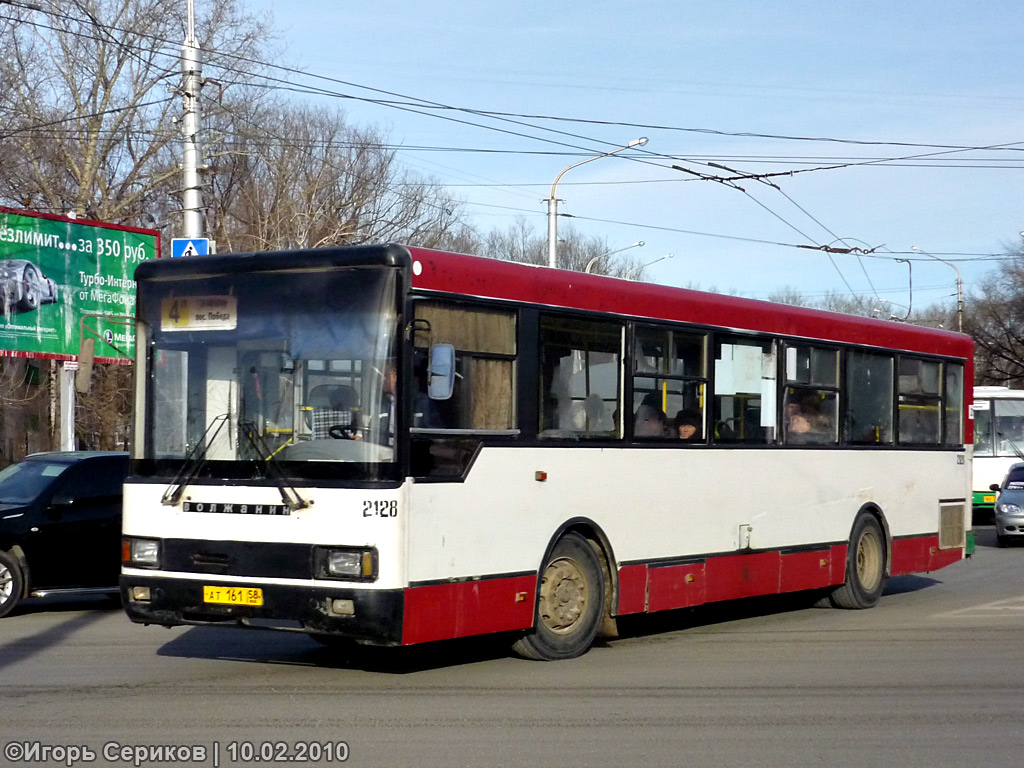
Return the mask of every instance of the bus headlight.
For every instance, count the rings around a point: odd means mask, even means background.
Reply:
[[[374,581],[377,576],[377,552],[375,548],[346,548],[324,547],[317,550],[315,558],[316,568],[316,576],[322,578],[356,581]]]
[[[122,544],[122,562],[126,565],[147,568],[160,568],[160,540],[137,538],[132,537],[123,539]]]

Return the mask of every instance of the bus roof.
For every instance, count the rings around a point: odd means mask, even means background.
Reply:
[[[612,313],[632,317],[670,320],[728,329],[745,330],[951,356],[969,359],[973,351],[973,339],[960,333],[788,305],[538,266],[411,247],[414,287],[419,289],[525,302],[551,306]]]
[[[494,259],[389,244],[231,254],[144,262],[136,270],[136,280],[171,279],[187,274],[195,275],[373,265],[400,267],[412,263],[412,282],[415,289],[614,314],[631,317],[684,322],[727,330],[750,331],[963,358],[970,362],[974,341],[966,335],[943,330],[788,305]]]

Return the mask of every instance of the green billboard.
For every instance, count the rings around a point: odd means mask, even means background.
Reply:
[[[139,262],[159,256],[159,235],[158,231],[116,226],[0,207],[0,355],[74,360],[78,354],[81,320],[86,317],[86,324],[112,345],[96,342],[97,360],[114,359],[133,353],[134,333],[131,323],[117,322],[118,317],[134,315],[135,291],[134,270]]]

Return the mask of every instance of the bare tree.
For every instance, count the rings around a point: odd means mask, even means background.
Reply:
[[[983,279],[977,290],[973,291],[966,304],[964,330],[975,339],[975,383],[982,385],[1002,385],[1020,388],[1024,386],[1024,248],[1018,246],[1007,251],[1008,259],[996,270]]]
[[[42,0],[31,6],[10,6],[18,21],[0,21],[7,55],[2,68],[3,86],[0,91],[0,154],[9,160],[0,181],[0,201],[43,211],[74,214],[113,223],[143,224],[142,215],[166,208],[167,197],[178,184],[179,171],[175,156],[179,135],[170,117],[179,109],[171,89],[180,81],[180,44],[170,41],[184,38],[184,5],[155,0]],[[254,53],[267,31],[240,11],[236,0],[211,0],[207,17],[197,27],[205,31],[202,46],[217,50],[220,56]]]
[[[557,258],[559,267],[565,269],[588,272],[638,280],[643,279],[643,266],[635,259],[617,254],[605,238],[581,235],[571,226],[560,230]],[[479,254],[488,257],[541,265],[548,264],[548,255],[546,235],[537,233],[525,218],[520,217],[507,230],[493,230],[482,239]]]
[[[174,89],[180,81],[180,42],[185,35],[184,4],[152,0],[10,0],[0,21],[5,54],[0,60],[0,204],[140,226],[177,209],[172,198],[180,184],[178,153],[179,134],[170,117],[180,109]],[[14,459],[28,451],[55,447],[52,427],[56,406],[54,365],[3,359],[0,375],[10,385],[0,384],[0,408],[4,415],[4,450],[15,451]],[[206,17],[199,19],[203,47],[231,60],[233,84],[246,81],[251,61],[267,37],[265,27],[242,12],[238,0],[208,0]],[[76,413],[78,428],[89,433],[84,442],[94,447],[122,446],[130,411],[127,371],[121,366],[97,366],[97,391],[80,401]]]
[[[222,129],[233,137],[215,158],[214,195],[216,237],[226,250],[247,251],[280,248],[308,248],[371,242],[394,241],[426,247],[446,247],[467,235],[460,217],[461,204],[434,184],[401,168],[379,133],[347,126],[341,113],[328,110],[288,105],[236,109]]]

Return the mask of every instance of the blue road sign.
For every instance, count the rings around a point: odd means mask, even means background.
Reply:
[[[193,238],[189,239],[181,238],[172,239],[172,249],[171,256],[175,258],[179,257],[200,256],[204,256],[209,255],[209,244],[210,242],[208,238]]]

